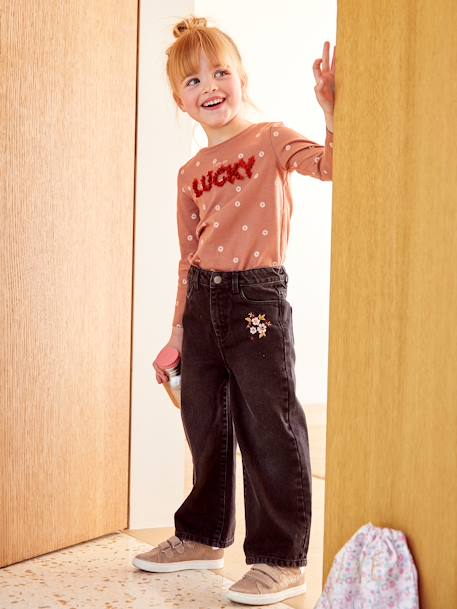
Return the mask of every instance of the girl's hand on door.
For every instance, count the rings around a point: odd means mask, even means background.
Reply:
[[[335,102],[335,77],[336,55],[336,47],[335,45],[331,65],[329,67],[329,53],[330,43],[325,40],[322,57],[317,59],[313,63],[313,71],[316,82],[314,89],[318,102],[323,109],[325,114],[329,115],[333,115]]]

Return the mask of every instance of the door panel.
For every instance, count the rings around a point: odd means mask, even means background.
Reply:
[[[350,0],[339,4],[338,20],[332,242],[324,564],[324,582],[337,552],[359,527],[370,521],[376,526],[400,529],[405,533],[419,573],[421,609],[456,606],[457,525],[455,506],[457,502],[457,373],[457,226],[456,115],[457,83],[454,77],[457,59],[454,33],[457,25],[457,5],[451,1],[362,3]]]
[[[130,0],[66,3],[51,0],[21,1],[4,3],[1,19],[1,82],[2,218],[0,267],[2,291],[1,307],[0,432],[1,487],[0,496],[0,567],[128,527],[129,424],[135,140],[137,29],[137,3]]]

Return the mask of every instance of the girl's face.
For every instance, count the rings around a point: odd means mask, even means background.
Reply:
[[[209,130],[222,127],[236,117],[241,108],[243,91],[241,81],[237,71],[229,66],[212,66],[202,49],[200,56],[199,73],[186,76],[180,86],[178,106],[185,112]],[[211,100],[222,101],[216,105],[205,107],[205,103]]]

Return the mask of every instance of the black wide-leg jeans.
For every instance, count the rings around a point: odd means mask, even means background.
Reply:
[[[235,526],[235,481],[237,441],[240,447],[243,469],[246,534],[243,546],[247,564],[262,563],[285,566],[306,566],[310,533],[312,484],[307,425],[304,411],[295,394],[295,359],[292,308],[287,299],[288,276],[284,267],[267,267],[238,271],[212,271],[191,265],[189,270],[186,303],[183,315],[183,339],[181,357],[181,418],[193,461],[193,489],[175,513],[175,533],[178,537],[218,547],[227,547],[233,543]]]

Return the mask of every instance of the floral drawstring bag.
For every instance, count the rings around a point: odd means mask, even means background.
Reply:
[[[341,549],[335,557],[323,591],[314,609],[419,609],[418,582],[417,571],[403,532],[395,529],[376,527],[370,522],[358,530]]]

